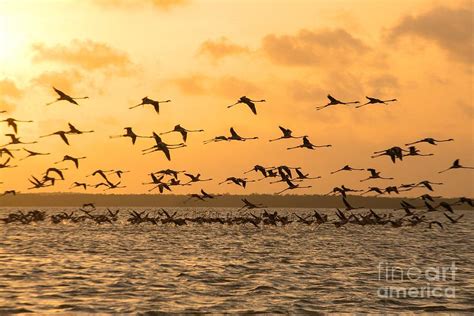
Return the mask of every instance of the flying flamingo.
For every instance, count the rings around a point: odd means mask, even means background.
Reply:
[[[78,134],[78,135],[87,133],[91,133],[95,132],[93,130],[85,131],[81,131],[75,127],[75,126],[70,123],[68,123],[68,126],[70,130],[66,133],[71,134]]]
[[[88,99],[88,97],[87,96],[83,97],[72,97],[66,94],[60,90],[53,87],[54,90],[59,96],[56,100],[46,104],[46,105],[50,105],[57,102],[62,101],[67,101],[73,104],[78,105],[80,105],[74,100],[83,99]]]
[[[186,143],[187,138],[187,134],[190,132],[201,132],[205,131],[203,129],[195,130],[188,130],[178,124],[179,125],[175,125],[174,129],[170,131],[161,133],[159,134],[162,135],[174,132],[179,132],[182,136],[183,142]]]
[[[448,142],[453,141],[455,140],[451,138],[442,140],[437,140],[433,138],[425,138],[414,142],[405,144],[406,146],[413,145],[419,143],[425,142],[430,144],[433,145],[437,145],[438,142]]]
[[[111,140],[113,138],[117,138],[130,137],[132,141],[132,144],[135,144],[137,138],[150,138],[150,136],[139,136],[133,132],[132,127],[124,127],[125,133],[121,135],[111,136],[110,135]]]
[[[362,171],[366,169],[363,169],[353,168],[348,165],[346,165],[340,169],[336,170],[330,173],[333,174],[343,171],[355,171],[353,170]]]
[[[320,110],[333,105],[339,105],[337,104],[345,105],[361,103],[359,101],[345,102],[338,100],[333,97],[329,94],[328,93],[327,98],[328,98],[330,102],[327,104],[323,106],[316,107],[316,110]]]
[[[333,146],[329,144],[327,145],[315,145],[310,142],[307,136],[304,136],[303,139],[303,144],[293,147],[286,148],[288,149],[288,150],[300,148],[305,148],[313,150],[316,148],[327,147],[331,147]]]
[[[421,154],[419,150],[414,146],[409,146],[408,149],[408,154],[403,155],[406,156],[432,156],[433,154],[434,153],[426,154]]]
[[[368,171],[372,174],[367,178],[359,181],[361,182],[368,181],[366,180],[373,179],[394,179],[391,177],[381,177],[379,172],[372,168],[368,168],[367,171]]]
[[[67,145],[70,145],[69,141],[66,135],[70,133],[69,132],[63,131],[58,131],[53,133],[41,136],[39,137],[42,138],[52,136],[58,135]]]
[[[283,139],[288,139],[292,138],[297,139],[303,138],[305,136],[293,136],[292,134],[292,130],[285,128],[281,126],[279,126],[279,128],[283,134],[284,135],[278,138],[269,140],[269,142],[271,142]]]
[[[19,160],[24,160],[30,157],[38,156],[43,155],[43,156],[46,155],[50,155],[50,153],[41,153],[32,151],[25,148],[22,149],[28,153],[28,155],[27,156]]]
[[[4,153],[5,154],[11,157],[12,158],[14,158],[14,154],[13,156],[12,151],[18,151],[21,149],[12,149],[4,148],[0,148],[0,157],[2,157]]]
[[[283,190],[276,193],[276,194],[280,194],[288,190],[299,189],[306,188],[310,188],[313,186],[300,186],[299,184],[295,184],[293,183],[288,179],[287,178],[286,182],[288,186],[287,188]]]
[[[208,144],[212,142],[218,142],[225,141],[229,141],[229,139],[225,136],[218,136],[216,137],[212,138],[214,139],[207,140],[202,143],[207,144]]]
[[[87,190],[87,187],[91,185],[85,184],[87,183],[73,182],[70,188],[69,189],[75,188],[77,187],[81,187],[85,190]]]
[[[249,138],[242,137],[239,135],[237,133],[232,126],[230,129],[231,136],[226,139],[230,140],[243,141],[249,140],[258,139],[258,137],[247,137]]]
[[[249,98],[245,96],[242,96],[237,102],[233,104],[228,106],[227,108],[230,108],[238,104],[243,103],[241,104],[246,104],[255,115],[257,115],[257,112],[255,103],[260,102],[266,102],[266,100],[265,99],[259,100],[252,100]]]
[[[38,141],[30,142],[22,142],[20,138],[13,134],[5,134],[5,136],[7,136],[11,138],[11,142],[1,146],[0,147],[4,147],[9,145],[24,144],[36,144],[37,142]]]
[[[34,121],[30,120],[17,120],[13,118],[8,118],[1,121],[0,122],[6,122],[8,126],[13,128],[15,134],[17,134],[18,130],[18,128],[17,123],[21,122],[22,123],[30,123]]]
[[[366,99],[370,100],[367,103],[356,106],[356,108],[359,108],[369,104],[388,104],[388,102],[393,102],[398,100],[396,99],[383,100],[371,97],[366,96]]]
[[[159,109],[160,102],[161,103],[171,102],[171,100],[167,100],[159,101],[154,100],[147,97],[145,97],[143,98],[141,103],[131,107],[128,109],[133,109],[140,106],[145,105],[149,105],[153,106],[156,112],[157,113],[159,114],[160,107]]]
[[[61,161],[58,161],[53,164],[57,164],[62,162],[69,161],[73,162],[77,170],[79,167],[79,161],[80,159],[84,159],[87,157],[73,157],[69,155],[65,155]]]
[[[156,145],[152,146],[152,147],[142,150],[143,155],[152,153],[158,151],[162,151],[165,155],[168,160],[171,160],[170,149],[175,149],[179,148],[186,147],[186,144],[182,143],[178,144],[168,144],[164,143],[161,139],[154,131],[153,134],[153,138],[155,139]]]
[[[460,163],[460,159],[456,159],[449,168],[446,169],[438,172],[439,173],[443,173],[449,170],[454,169],[474,169],[474,167],[466,167],[461,165]]]

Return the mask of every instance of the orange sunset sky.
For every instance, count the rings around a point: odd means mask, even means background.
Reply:
[[[11,161],[18,168],[0,169],[0,191],[15,189],[23,192],[67,191],[73,181],[101,182],[85,176],[98,168],[131,170],[121,182],[128,187],[110,193],[147,193],[148,172],[169,168],[197,173],[215,180],[186,187],[173,188],[173,193],[197,192],[202,188],[215,193],[273,193],[286,188],[285,184],[251,183],[246,188],[216,184],[230,176],[240,176],[255,164],[300,166],[313,176],[321,175],[322,179],[309,182],[313,188],[290,192],[300,194],[325,193],[340,184],[365,190],[369,185],[383,187],[427,180],[446,183],[436,188],[435,196],[473,196],[474,170],[460,169],[438,175],[458,157],[464,166],[474,166],[473,147],[473,5],[471,1],[379,0],[366,1],[270,0],[83,0],[0,0],[0,110],[9,111],[1,116],[35,121],[19,125],[19,136],[25,141],[39,140],[38,144],[25,146],[32,150],[51,153],[51,155]],[[190,133],[186,148],[171,151],[172,161],[167,161],[161,152],[143,156],[140,150],[153,145],[153,140],[139,139],[134,147],[129,139],[108,139],[129,125],[140,135],[169,131],[176,123],[190,129],[205,129],[204,133]],[[66,180],[51,188],[29,191],[28,176],[38,176],[66,154],[86,157],[77,171],[67,162]],[[372,152],[424,138],[454,138],[456,142],[416,145],[424,153],[435,153],[430,157],[409,157],[393,165],[388,157],[370,159]],[[337,106],[318,111],[314,107],[326,104],[328,93],[340,99],[365,101],[365,95],[386,99],[397,98],[399,102],[356,109],[352,106]],[[308,135],[313,144],[333,144],[332,148],[287,151],[287,147],[298,145],[301,140],[285,140],[269,143],[267,139],[280,137],[279,125],[292,129],[295,135]],[[94,129],[96,133],[70,137],[71,146],[64,145],[58,137],[37,137],[67,128],[67,121],[84,130]],[[260,140],[203,145],[202,141],[227,133],[231,125],[243,136],[258,136]],[[329,173],[346,165],[358,168],[374,167],[395,181],[379,180],[360,183],[368,172]],[[66,102],[44,105],[56,98],[52,85],[74,96],[90,96],[77,107]],[[257,99],[265,98],[268,102],[257,104],[258,116],[253,115],[245,105],[226,108],[242,95]],[[171,103],[162,104],[159,116],[149,107],[128,110],[145,96],[158,100],[171,99]],[[5,123],[0,123],[1,145],[10,140],[2,135],[11,131]],[[179,133],[163,136],[165,142],[180,143]],[[417,196],[426,191],[418,189],[405,194]],[[25,157],[25,152],[13,152],[19,158]],[[87,192],[104,192],[90,187]]]

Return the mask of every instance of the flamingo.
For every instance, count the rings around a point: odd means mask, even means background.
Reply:
[[[125,133],[121,135],[112,136],[108,137],[112,139],[115,138],[119,138],[130,137],[132,141],[132,144],[135,144],[137,138],[151,138],[148,136],[139,136],[133,132],[132,127],[124,127]]]
[[[187,134],[190,132],[201,132],[205,131],[203,129],[195,130],[190,130],[186,129],[179,124],[177,125],[175,125],[174,129],[170,131],[161,133],[159,134],[162,135],[174,132],[179,132],[182,136],[183,142],[186,143],[187,138]]]
[[[19,160],[24,160],[30,157],[45,155],[50,155],[50,153],[41,153],[32,151],[25,148],[22,149],[28,153],[28,155],[27,156]]]
[[[296,146],[287,148],[288,150],[300,148],[305,148],[313,150],[316,148],[328,147],[332,147],[333,146],[329,144],[327,145],[315,145],[310,142],[307,136],[304,136],[303,139],[303,144]]]
[[[247,174],[253,171],[257,172],[261,172],[263,176],[263,177],[267,177],[267,172],[266,168],[260,165],[255,165],[253,168],[243,173],[246,174]]]
[[[368,181],[366,180],[373,179],[394,179],[391,177],[382,177],[380,176],[380,172],[377,172],[375,169],[371,168],[365,169],[371,173],[371,175],[367,178],[359,181],[361,182]]]
[[[168,144],[164,143],[159,135],[154,132],[153,133],[153,137],[156,143],[157,144],[149,148],[142,150],[143,155],[148,154],[158,151],[162,151],[165,155],[168,160],[171,160],[170,151],[170,149],[175,149],[183,147],[186,147],[186,144],[182,143],[178,144]]]
[[[83,99],[88,99],[88,97],[87,96],[83,97],[72,97],[68,95],[60,90],[53,87],[54,90],[59,96],[56,100],[46,104],[46,105],[50,105],[57,102],[62,101],[67,101],[73,104],[78,105],[80,105],[74,100]]]
[[[397,158],[401,160],[402,162],[403,158],[403,152],[407,150],[405,150],[397,146],[395,146],[385,150],[379,151],[374,152],[375,155],[371,156],[371,158],[375,158],[380,157],[386,155],[390,157],[393,163],[395,163]]]
[[[213,179],[211,178],[205,179],[201,179],[201,174],[194,175],[189,173],[185,173],[185,177],[186,176],[190,178],[190,181],[187,183],[193,183],[197,182],[210,181]]]
[[[323,106],[316,107],[316,110],[321,110],[327,107],[334,105],[339,105],[337,104],[345,105],[356,104],[361,103],[358,101],[344,102],[336,99],[329,94],[328,93],[327,98],[328,98],[330,102],[327,104]]]
[[[85,190],[87,190],[87,187],[91,185],[85,184],[87,183],[73,182],[70,188],[69,189],[75,188],[77,187],[81,187]]]
[[[292,130],[285,128],[281,126],[279,126],[279,128],[283,134],[284,135],[280,137],[275,139],[270,139],[269,142],[271,142],[283,139],[288,139],[292,138],[297,139],[303,138],[305,136],[293,136],[292,134]]]
[[[466,167],[461,165],[460,163],[460,159],[456,159],[449,168],[446,169],[438,172],[439,173],[443,173],[449,170],[454,169],[474,169],[474,167]]]
[[[60,137],[63,141],[65,143],[69,146],[70,144],[68,139],[66,135],[70,133],[69,132],[63,131],[58,131],[53,133],[41,136],[39,137],[42,138],[51,136],[55,136],[56,135]]]
[[[433,154],[434,153],[425,154],[421,154],[419,150],[414,146],[409,146],[408,149],[408,154],[403,155],[406,156],[432,156]]]
[[[22,142],[20,138],[13,134],[5,134],[5,136],[7,136],[11,138],[11,142],[1,146],[0,147],[4,147],[9,145],[24,144],[36,144],[37,142],[38,141],[28,142]]]
[[[319,179],[321,178],[321,176],[311,177],[309,177],[309,174],[304,174],[301,170],[301,168],[296,168],[295,171],[297,173],[298,177],[294,178],[297,179],[302,180]]]
[[[293,183],[288,179],[287,178],[286,182],[288,186],[287,188],[283,190],[276,193],[278,195],[288,190],[300,189],[305,188],[310,188],[313,186],[300,186],[299,184],[295,184]]]
[[[13,168],[18,166],[15,165],[13,166],[9,165],[9,163],[11,159],[10,156],[4,163],[0,163],[0,169],[7,168]]]
[[[0,148],[0,157],[2,157],[4,153],[5,154],[11,157],[12,158],[14,158],[14,154],[13,156],[12,151],[18,151],[21,149],[12,149],[4,148]]]
[[[366,169],[363,169],[353,168],[348,165],[345,165],[345,166],[340,169],[339,169],[335,171],[331,172],[331,174],[333,174],[343,171],[355,171],[353,170],[362,171]]]
[[[15,134],[17,134],[18,130],[17,122],[18,123],[20,122],[25,123],[30,123],[34,121],[30,120],[19,120],[12,118],[8,118],[1,121],[0,122],[6,122],[8,126],[13,128]]]
[[[230,108],[234,106],[243,103],[241,104],[245,104],[249,107],[253,114],[257,115],[257,112],[255,103],[262,102],[266,102],[266,100],[265,99],[257,100],[253,100],[245,96],[241,96],[237,102],[231,105],[227,106],[227,108]]]
[[[437,145],[437,143],[442,142],[447,142],[454,141],[454,139],[450,138],[448,139],[438,140],[428,137],[430,138],[425,138],[414,142],[405,144],[406,146],[413,145],[419,143],[425,142],[430,144],[433,145]]]
[[[93,130],[85,131],[81,131],[75,127],[75,126],[70,123],[68,123],[68,126],[70,130],[66,133],[71,134],[78,134],[78,135],[86,133],[91,133],[95,132]]]
[[[212,142],[231,141],[225,136],[219,136],[215,137],[213,139],[207,140],[202,143],[207,144],[208,144]]]
[[[128,109],[133,109],[140,106],[145,105],[149,105],[153,106],[156,112],[156,113],[160,114],[159,113],[160,108],[159,107],[160,103],[164,103],[171,102],[171,100],[167,100],[159,101],[154,100],[147,97],[145,97],[143,98],[141,103],[131,107]]]
[[[258,137],[249,137],[247,138],[239,136],[232,126],[230,129],[231,136],[226,139],[229,140],[244,141],[249,140],[258,139]]]
[[[158,174],[163,174],[172,176],[176,179],[178,178],[178,174],[180,173],[184,173],[186,171],[184,170],[180,170],[164,169],[165,170],[161,170],[157,172],[154,172]]]
[[[246,178],[228,177],[227,179],[219,183],[219,185],[226,183],[233,183],[244,188],[246,188],[247,183],[250,182],[255,182],[255,180],[247,180]]]
[[[368,99],[368,101],[367,103],[356,106],[356,108],[359,108],[369,104],[387,104],[388,106],[388,102],[394,102],[398,100],[396,99],[383,100],[371,97],[366,96],[366,99]]]
[[[69,155],[65,155],[61,161],[58,161],[53,164],[57,164],[62,162],[69,161],[73,162],[77,170],[79,167],[79,160],[81,159],[85,159],[88,157],[73,157]]]

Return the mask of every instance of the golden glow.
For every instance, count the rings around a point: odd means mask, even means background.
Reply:
[[[26,190],[28,176],[38,174],[65,155],[88,156],[81,164],[80,170],[68,170],[68,180],[53,189],[66,191],[72,181],[89,181],[84,175],[96,169],[120,168],[134,171],[123,178],[127,188],[116,192],[147,192],[142,185],[150,171],[167,168],[182,169],[214,178],[215,182],[204,184],[210,191],[241,193],[277,191],[282,187],[261,182],[249,185],[247,192],[229,185],[215,184],[229,176],[239,176],[255,164],[301,166],[312,175],[320,175],[324,178],[313,182],[313,188],[297,193],[325,193],[338,184],[360,187],[361,174],[350,173],[331,176],[329,172],[348,164],[358,167],[375,167],[396,178],[396,184],[425,180],[447,182],[438,192],[447,195],[473,195],[474,189],[471,172],[454,172],[441,176],[436,173],[458,158],[466,165],[474,165],[472,122],[474,116],[472,88],[472,43],[468,28],[455,30],[473,9],[463,1],[437,4],[432,1],[284,1],[227,1],[205,0],[108,1],[2,0],[0,4],[0,109],[8,104],[9,116],[36,121],[31,124],[20,124],[20,136],[26,141],[65,128],[69,120],[82,129],[94,129],[97,133],[71,138],[71,147],[64,146],[57,138],[43,138],[32,150],[52,152],[51,156],[31,158],[21,162],[19,168],[0,170],[1,189],[14,188]],[[174,160],[168,163],[160,153],[142,157],[140,150],[151,145],[147,140],[140,140],[133,147],[127,139],[110,140],[109,136],[121,133],[123,127],[133,126],[140,135],[169,130],[177,123],[191,129],[205,128],[205,134],[190,134],[188,147],[171,152]],[[435,157],[409,157],[402,163],[393,164],[387,159],[369,159],[372,152],[430,136],[437,138],[453,137],[457,142],[440,146],[419,146],[423,152],[435,152]],[[343,100],[357,99],[362,101],[366,95],[384,98],[398,97],[399,102],[387,107],[381,106],[357,110],[347,107],[332,108],[317,112],[315,106],[325,104],[328,92]],[[268,143],[268,139],[279,136],[278,124],[293,129],[295,134],[307,134],[314,143],[332,143],[333,149],[286,151],[297,140]],[[232,125],[243,136],[259,136],[259,141],[234,144],[201,145],[203,140],[227,133]],[[52,84],[76,96],[88,95],[91,99],[82,101],[80,108],[61,102],[47,108],[43,105],[56,97],[51,88]],[[242,95],[267,99],[267,103],[258,105],[259,115],[253,116],[245,106],[225,107]],[[144,96],[174,101],[162,105],[160,116],[154,114],[151,108],[128,110]],[[197,187],[175,189],[175,194],[196,191]],[[169,134],[164,137],[170,143],[179,141],[178,135]],[[0,127],[2,133],[9,131],[3,122]],[[5,144],[9,140],[2,136],[0,142]],[[382,188],[389,183],[375,182]]]

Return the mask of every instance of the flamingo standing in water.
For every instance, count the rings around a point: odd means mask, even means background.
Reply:
[[[327,97],[328,98],[330,102],[327,104],[323,106],[316,107],[316,110],[321,110],[327,107],[334,105],[339,105],[337,104],[345,105],[356,104],[361,103],[358,101],[344,102],[337,99],[328,94]]]
[[[60,90],[53,87],[54,91],[58,94],[59,97],[56,100],[46,104],[46,105],[50,105],[57,102],[62,101],[66,101],[76,105],[80,105],[74,100],[84,99],[88,99],[88,97],[87,96],[83,97],[72,97],[68,95]]]
[[[266,102],[266,100],[265,99],[257,100],[253,100],[245,96],[241,96],[237,102],[233,104],[228,106],[227,108],[230,108],[234,106],[243,103],[241,104],[246,104],[255,115],[257,115],[257,112],[255,103],[260,102]]]

